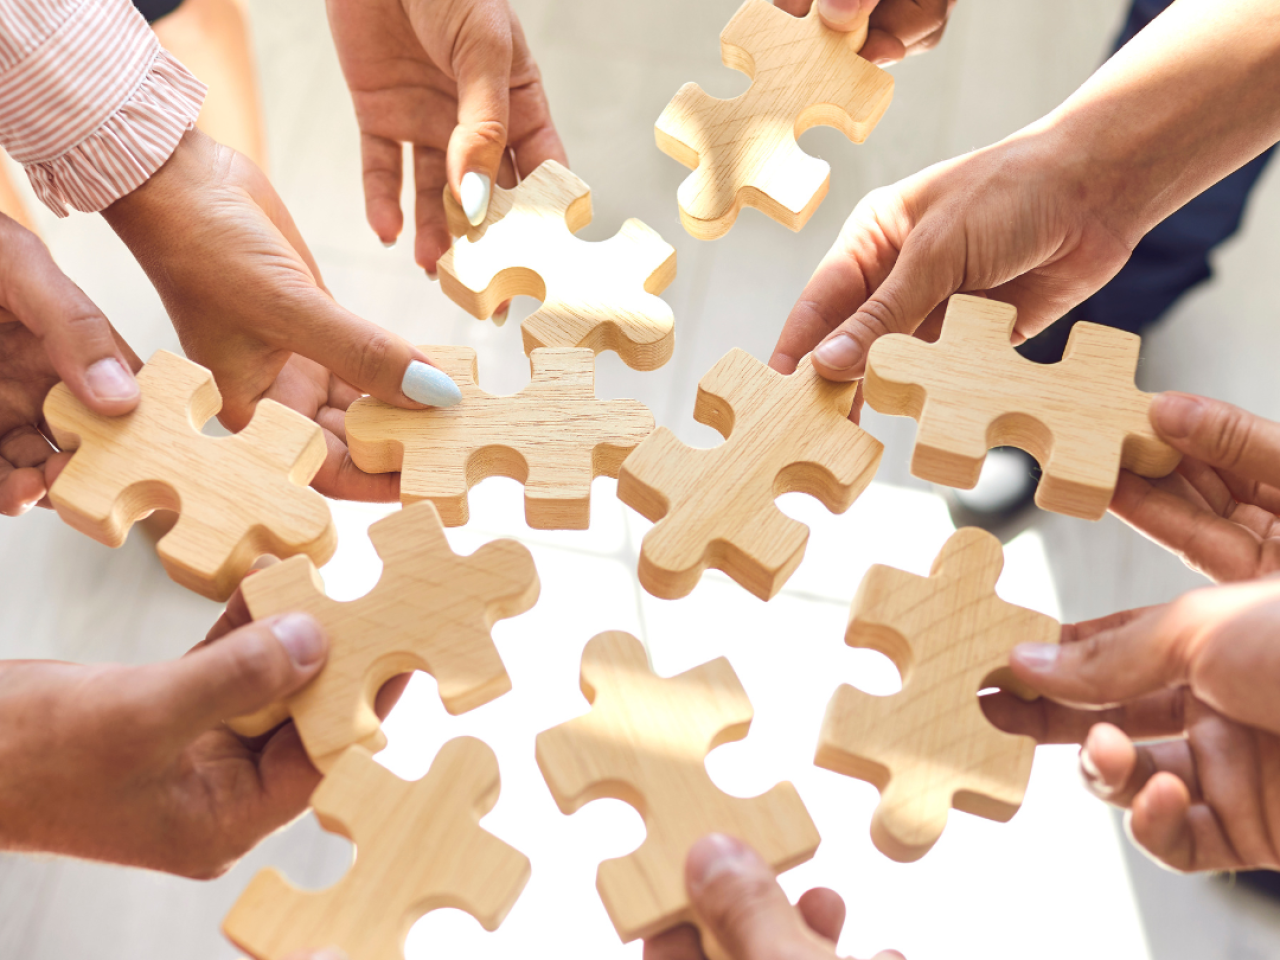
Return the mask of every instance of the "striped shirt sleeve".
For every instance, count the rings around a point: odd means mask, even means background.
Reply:
[[[164,50],[130,0],[0,0],[0,145],[24,167],[38,197],[59,216],[67,216],[67,206],[83,212],[97,212],[141,185],[169,158],[183,134],[195,124],[207,88]]]

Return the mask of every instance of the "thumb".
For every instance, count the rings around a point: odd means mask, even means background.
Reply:
[[[826,26],[835,31],[847,33],[866,30],[870,15],[879,0],[816,0],[819,17]]]
[[[142,690],[134,689],[140,701],[155,704],[154,713],[169,735],[184,743],[227,719],[251,714],[296,692],[317,674],[327,658],[328,640],[319,625],[308,614],[292,613],[250,624],[196,649],[181,659],[147,668]]]
[[[1244,478],[1274,484],[1280,475],[1280,424],[1261,418],[1231,404],[1183,393],[1166,392],[1153,399],[1149,412],[1151,423],[1161,438],[1182,453],[1211,465],[1237,474]]]
[[[0,303],[41,341],[51,365],[77,398],[95,412],[110,416],[125,414],[136,407],[141,394],[132,372],[136,359],[118,342],[111,325],[90,299],[56,266],[44,244],[34,234],[5,217],[0,217],[0,248],[5,252],[0,270]]]
[[[710,933],[734,960],[769,960],[782,956],[798,958],[832,956],[832,946],[810,930],[777,883],[774,873],[756,852],[735,838],[713,833],[693,844],[686,861],[686,884],[694,909],[706,932]]]

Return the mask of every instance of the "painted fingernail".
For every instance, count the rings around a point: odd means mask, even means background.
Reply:
[[[845,334],[838,334],[819,345],[814,352],[815,358],[823,365],[833,370],[845,370],[853,367],[862,359],[863,353],[861,345],[852,337]]]
[[[687,863],[687,875],[693,888],[703,888],[716,878],[725,874],[743,875],[759,868],[760,858],[747,846],[735,838],[722,834],[711,834],[697,841],[689,852]]]
[[[133,399],[139,395],[139,388],[132,374],[115,358],[106,358],[91,365],[86,372],[86,382],[96,398],[103,401],[116,401]]]
[[[456,383],[443,371],[420,361],[413,360],[405,372],[402,383],[402,392],[409,399],[426,405],[438,407],[450,407],[460,402],[462,398],[461,392]]]
[[[1058,644],[1031,643],[1016,645],[1012,652],[1012,657],[1018,660],[1026,667],[1037,672],[1050,672],[1055,668],[1059,660],[1061,649]]]
[[[836,25],[844,25],[856,19],[861,11],[862,7],[860,0],[818,0],[819,12],[821,17],[829,23]]]
[[[1179,393],[1165,393],[1158,396],[1153,402],[1152,409],[1154,424],[1161,433],[1169,437],[1179,439],[1189,438],[1195,430],[1205,412],[1205,407],[1199,398]]]
[[[428,270],[424,270],[426,276],[430,281],[434,282],[438,282],[438,274],[436,271]]]
[[[323,658],[327,649],[326,641],[318,624],[310,617],[304,614],[294,613],[281,616],[272,622],[270,628],[273,634],[289,654],[296,666],[303,668],[313,665]]]
[[[37,506],[39,499],[22,503],[17,507],[16,516],[21,516],[29,512]]]
[[[501,327],[508,321],[510,308],[509,306],[492,314],[492,320],[495,324],[497,326]]]
[[[393,239],[389,241],[385,240],[380,241],[383,247],[388,249],[392,248],[396,246],[397,240]]]
[[[1115,792],[1105,781],[1100,770],[1097,766],[1086,747],[1082,747],[1079,756],[1079,768],[1082,779],[1086,787],[1090,792],[1104,800]]]
[[[489,176],[475,172],[468,172],[462,179],[460,187],[460,197],[463,210],[472,226],[480,225],[487,214],[490,199],[491,183]]]

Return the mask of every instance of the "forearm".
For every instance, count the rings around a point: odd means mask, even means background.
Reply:
[[[1280,5],[1272,0],[1178,0],[1112,58],[1055,111],[1023,132],[1044,140],[1079,179],[1078,195],[1110,223],[1112,231],[1131,244],[1185,203],[1280,140]]]

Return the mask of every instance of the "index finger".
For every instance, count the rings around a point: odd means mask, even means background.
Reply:
[[[1280,425],[1225,402],[1184,393],[1168,392],[1156,396],[1151,404],[1149,414],[1152,425],[1163,440],[1184,454],[1247,478],[1274,484],[1280,477]]]

